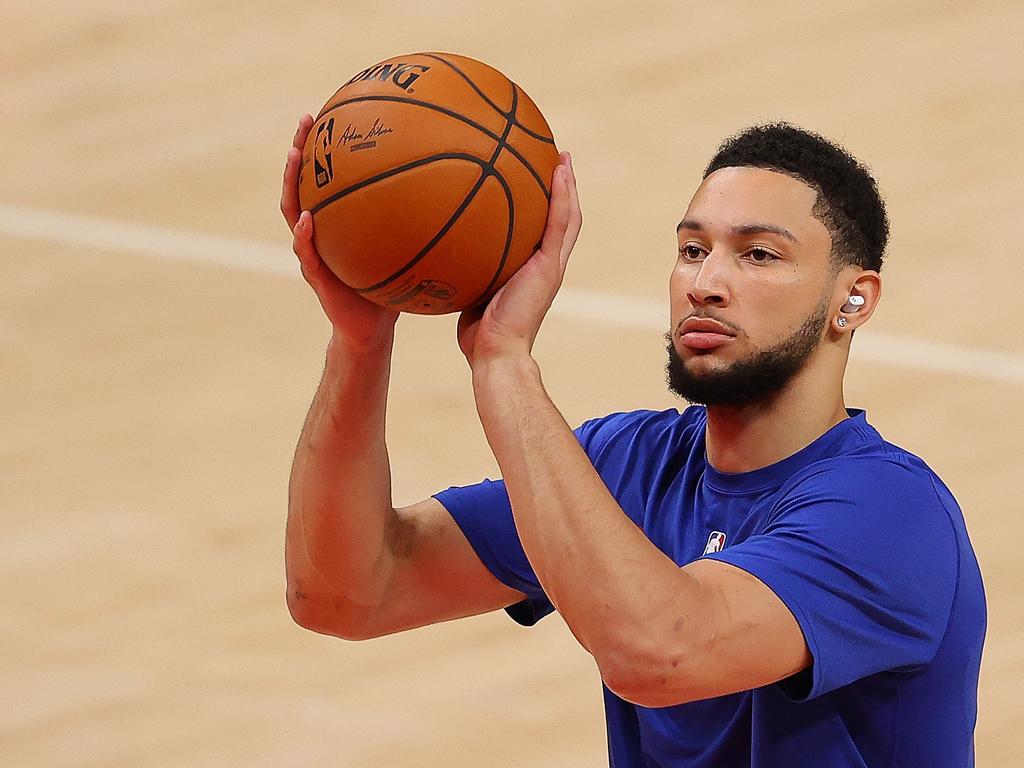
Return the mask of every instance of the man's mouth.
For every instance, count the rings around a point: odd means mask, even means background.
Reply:
[[[720,322],[707,318],[697,318],[691,317],[682,323],[679,330],[680,340],[687,348],[698,350],[705,350],[712,349],[725,344],[735,338],[736,333]]]

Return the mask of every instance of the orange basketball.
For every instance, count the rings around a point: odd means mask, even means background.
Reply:
[[[391,58],[356,74],[327,101],[317,118],[305,144],[300,175],[300,203],[314,215],[314,243],[327,264],[341,280],[377,304],[423,315],[455,312],[488,300],[534,252],[544,232],[551,180],[559,156],[548,125],[533,101],[502,73],[478,61],[453,54],[421,53]]]

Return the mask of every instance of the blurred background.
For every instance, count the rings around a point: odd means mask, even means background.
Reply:
[[[607,763],[597,668],[555,615],[528,631],[498,613],[360,644],[316,636],[292,624],[284,601],[283,536],[290,455],[319,377],[329,327],[299,275],[277,206],[284,159],[299,113],[317,109],[353,73],[393,54],[445,50],[485,60],[521,84],[544,112],[562,149],[572,149],[586,221],[560,298],[536,349],[549,391],[571,424],[620,409],[683,407],[664,390],[662,333],[667,328],[667,278],[675,258],[674,228],[720,139],[757,120],[786,119],[835,138],[873,168],[888,202],[893,228],[882,307],[854,344],[846,397],[889,439],[923,456],[959,497],[986,580],[991,617],[979,696],[978,765],[1011,768],[1024,764],[1018,691],[1024,675],[1024,608],[1018,598],[1022,537],[1020,472],[1024,337],[1015,330],[1024,274],[1019,244],[1024,177],[1018,130],[1024,111],[1024,74],[1018,41],[1024,8],[1019,2],[718,2],[611,4],[583,2],[231,3],[155,0],[139,4],[8,0],[0,11],[0,129],[4,156],[0,187],[0,691],[2,762],[11,766],[599,766]],[[400,320],[388,420],[396,504],[409,504],[451,484],[471,483],[496,471],[473,409],[468,372],[455,344],[454,318],[405,317]]]

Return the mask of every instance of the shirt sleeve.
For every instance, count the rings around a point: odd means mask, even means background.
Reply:
[[[811,699],[878,672],[924,665],[934,657],[948,627],[959,570],[958,548],[949,512],[943,505],[926,469],[896,459],[848,461],[810,476],[783,493],[763,531],[708,557],[728,563],[751,573],[777,594],[797,619],[814,660],[811,669],[779,683],[782,691],[795,700]]]
[[[465,487],[453,487],[433,495],[449,512],[483,563],[500,582],[524,593],[527,599],[506,608],[506,613],[523,626],[531,626],[555,609],[541,586],[528,560],[517,533],[504,481],[485,480],[481,483]]]
[[[554,610],[527,558],[516,529],[504,481],[487,479],[478,484],[464,487],[452,487],[433,495],[449,512],[483,563],[500,582],[524,593],[527,599],[505,609],[510,617],[524,626],[531,626]],[[607,417],[587,421],[573,432],[592,461],[627,414],[613,414]]]

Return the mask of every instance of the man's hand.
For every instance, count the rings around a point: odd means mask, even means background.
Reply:
[[[554,172],[547,223],[540,248],[532,256],[495,295],[486,306],[473,308],[462,312],[458,326],[459,344],[471,367],[475,367],[479,362],[509,353],[530,353],[541,324],[561,284],[569,257],[582,225],[582,218],[570,156],[565,152]]]
[[[282,189],[281,211],[293,235],[293,249],[299,260],[303,276],[315,292],[334,330],[334,338],[342,341],[351,347],[365,348],[390,337],[399,313],[379,306],[364,298],[334,275],[317,252],[313,240],[313,221],[310,212],[301,210],[299,199],[299,175],[303,147],[314,122],[312,117],[307,114],[301,117],[291,147],[288,151]]]

